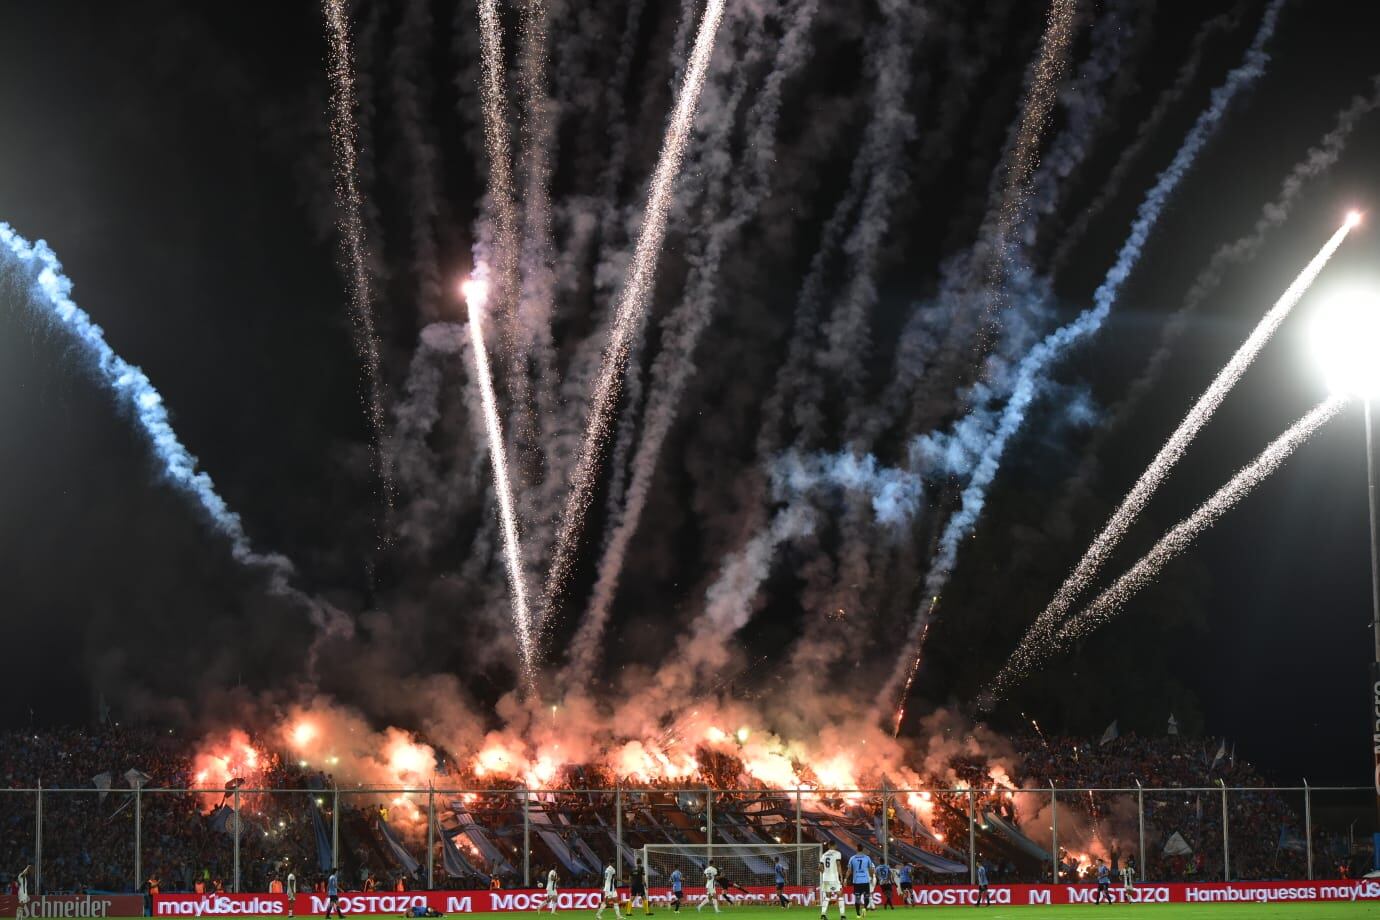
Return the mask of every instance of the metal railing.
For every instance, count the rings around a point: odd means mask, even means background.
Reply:
[[[975,880],[979,860],[1002,881],[1073,881],[1065,855],[1091,851],[1134,856],[1141,879],[1165,881],[1176,874],[1197,878],[1330,877],[1335,859],[1354,862],[1369,844],[1356,845],[1358,823],[1365,832],[1373,818],[1373,797],[1368,787],[1230,787],[1220,783],[1195,787],[1129,787],[790,789],[626,786],[582,789],[349,787],[317,789],[32,788],[0,790],[0,827],[7,827],[7,866],[33,863],[33,888],[39,893],[77,888],[138,889],[148,873],[162,876],[165,890],[224,881],[228,891],[262,890],[275,872],[348,865],[362,882],[371,864],[435,889],[439,875],[468,884],[485,884],[491,874],[529,886],[536,868],[558,864],[571,883],[589,873],[591,883],[609,860],[626,876],[642,843],[718,844],[839,842],[848,849],[867,848],[887,862],[923,863],[943,878]],[[33,815],[32,849],[20,841],[25,811]],[[1175,832],[1181,839],[1179,860],[1165,850]]]

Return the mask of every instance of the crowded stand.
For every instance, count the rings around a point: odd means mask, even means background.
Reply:
[[[36,817],[42,821],[42,888],[45,893],[137,890],[142,875],[158,878],[163,892],[232,890],[237,852],[240,890],[269,891],[292,871],[306,891],[322,883],[338,851],[342,885],[351,890],[442,889],[517,887],[524,883],[523,839],[530,841],[530,878],[553,866],[570,887],[597,887],[603,867],[618,858],[629,872],[643,844],[705,844],[708,827],[719,844],[833,843],[846,855],[860,850],[914,874],[917,884],[967,883],[971,845],[995,883],[1050,881],[1056,823],[1062,882],[1088,881],[1098,858],[1108,861],[1117,877],[1129,864],[1142,881],[1209,881],[1222,879],[1222,790],[1226,784],[1233,879],[1303,878],[1307,872],[1303,817],[1288,798],[1219,741],[1127,735],[1101,741],[1042,735],[1012,738],[998,754],[955,753],[940,770],[930,769],[931,790],[899,790],[884,779],[870,792],[774,789],[752,779],[723,753],[706,753],[699,776],[643,782],[620,781],[599,767],[564,767],[542,792],[527,793],[518,780],[437,765],[429,786],[383,792],[339,785],[328,771],[285,758],[257,740],[241,742],[252,770],[230,763],[214,777],[206,770],[204,751],[165,731],[109,725],[98,729],[11,733],[0,736],[0,864],[8,874],[35,860]],[[1313,844],[1319,876],[1349,871],[1353,853],[1343,835],[1315,823]],[[1141,856],[1136,784],[1143,786],[1145,856]],[[1057,790],[1057,822],[1050,820],[1051,783]],[[141,861],[134,862],[137,821]]]

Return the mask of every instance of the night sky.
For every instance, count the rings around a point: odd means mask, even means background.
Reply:
[[[337,246],[323,27],[316,4],[56,3],[0,4],[0,220],[55,247],[84,307],[123,357],[143,367],[168,402],[178,431],[259,545],[293,558],[301,584],[358,619],[356,639],[331,643],[319,685],[381,720],[407,718],[407,706],[388,700],[388,675],[454,674],[476,701],[491,701],[515,683],[501,564],[494,548],[484,455],[463,397],[470,361],[451,358],[431,454],[461,497],[433,512],[404,488],[398,511],[383,524]],[[1008,454],[934,626],[912,709],[967,703],[1007,656],[1145,463],[1213,374],[1352,206],[1371,213],[1177,468],[1103,575],[1112,577],[1325,393],[1304,341],[1310,307],[1344,281],[1380,281],[1380,112],[1358,123],[1338,163],[1312,181],[1254,261],[1235,268],[1192,320],[1153,396],[1104,444],[1090,488],[1053,521],[1094,431],[1142,368],[1166,319],[1215,249],[1247,231],[1288,172],[1355,96],[1376,92],[1375,18],[1356,3],[1297,0],[1285,5],[1266,74],[1239,97],[1158,224],[1105,329],[1063,361]],[[311,623],[233,559],[187,500],[155,477],[146,445],[55,332],[0,286],[0,603],[8,640],[8,725],[88,723],[103,696],[122,718],[199,722],[239,693],[283,698],[301,690]],[[1161,732],[1171,710],[1190,732],[1225,737],[1280,781],[1367,783],[1370,586],[1362,413],[1349,407],[1098,634],[1052,662],[992,715],[999,726],[1097,734],[1114,718],[1124,731]],[[870,100],[877,3],[847,1],[820,12],[808,60],[785,87],[774,188],[724,261],[716,311],[701,341],[616,598],[601,679],[616,682],[624,665],[654,667],[699,608],[723,557],[741,546],[762,404],[785,360],[799,289],[834,201],[844,192]],[[473,3],[361,0],[353,5],[373,270],[389,406],[402,400],[421,327],[464,318],[452,286],[471,268],[485,179]],[[895,340],[916,304],[934,296],[946,260],[972,244],[1040,30],[1044,4],[932,1],[910,60],[916,134],[904,145],[889,223],[876,248],[876,292],[861,392],[884,390]],[[556,258],[574,253],[553,326],[565,402],[578,408],[580,345],[599,335],[672,101],[679,4],[647,0],[623,89],[628,160],[613,197],[615,238],[606,261],[573,247],[574,216],[603,206],[607,88],[628,10],[623,0],[553,2],[553,77],[560,104],[553,180]],[[1082,309],[1120,247],[1141,196],[1257,29],[1261,2],[1143,3],[1087,3],[1064,89],[1087,57],[1094,20],[1124,14],[1130,38],[1083,163],[1069,176],[1032,252],[1037,275],[1114,168],[1210,18],[1236,10],[1240,21],[1207,41],[1201,69],[1052,282],[1050,328]],[[837,628],[871,635],[819,673],[842,693],[875,691],[913,614],[950,483],[938,483],[923,514],[896,541]],[[788,693],[780,665],[818,610],[847,538],[834,526],[779,553],[742,633],[724,635],[742,665],[766,660],[732,692]],[[696,172],[672,215],[646,342],[632,365],[645,382],[695,252]],[[554,644],[569,638],[593,583],[608,513],[602,485]],[[840,450],[846,401],[829,383],[820,450]],[[733,82],[730,68],[712,74],[696,136],[702,138]],[[877,445],[881,463],[895,465],[914,429],[902,418]],[[957,396],[914,413],[929,431],[962,414]],[[379,548],[379,534],[424,519],[425,536]],[[1069,423],[1061,411],[1076,394],[1095,410],[1092,425]],[[414,234],[422,201],[435,256],[420,255]],[[985,47],[990,57],[962,92],[960,71]],[[837,298],[848,268],[840,259],[824,301]],[[815,499],[824,514],[846,517],[838,496]],[[745,67],[749,99],[761,82],[759,60]],[[1061,104],[1045,143],[1071,123]],[[423,184],[416,154],[435,154]]]

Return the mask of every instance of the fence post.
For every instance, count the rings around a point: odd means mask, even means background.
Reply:
[[[42,855],[42,784],[39,780],[35,802],[35,868],[34,891],[35,895],[43,894],[42,881],[43,860]]]
[[[524,887],[531,888],[530,859],[531,852],[530,845],[530,821],[531,793],[529,789],[523,789],[523,867]]]
[[[1305,777],[1304,781],[1305,799],[1305,826],[1307,873],[1307,879],[1311,881],[1314,877],[1313,848],[1311,813],[1311,789]]]
[[[803,842],[802,790],[798,787],[795,794],[796,813],[795,822],[796,833],[795,837],[797,848],[795,861],[796,865],[797,885],[803,884],[802,877],[801,857]]]
[[[882,859],[883,865],[889,865],[890,835],[889,826],[889,796],[886,779],[882,778],[882,807],[881,811],[882,825],[881,837]]]
[[[1057,885],[1059,881],[1059,854],[1057,820],[1057,790],[1051,779],[1051,850],[1053,869],[1053,884]]]
[[[338,785],[333,790],[332,821],[332,845],[331,856],[332,868],[338,871],[340,862],[339,857],[339,809],[340,799]]]
[[[235,823],[233,845],[233,891],[238,894],[241,889],[240,878],[241,870],[240,851],[241,845],[241,803],[240,790],[238,786],[234,789],[234,817]]]
[[[1146,854],[1145,839],[1144,791],[1141,782],[1137,779],[1138,820],[1139,836],[1139,870],[1141,879],[1148,879],[1148,866]]]
[[[705,809],[706,821],[705,829],[706,835],[706,856],[712,864],[713,852],[712,848],[713,826],[713,787],[706,785],[706,809]]]
[[[968,788],[969,816],[969,853],[970,885],[976,885],[975,815],[976,794],[974,789]]]
[[[135,890],[138,890],[143,881],[142,874],[141,833],[142,810],[142,783],[134,787],[134,841],[135,845],[134,860]]]
[[[1229,835],[1228,808],[1228,792],[1224,780],[1220,779],[1218,781],[1222,791],[1222,807],[1223,811],[1222,818],[1223,836],[1224,882],[1230,882]]]
[[[621,785],[621,779],[616,782],[615,793],[615,831],[616,841],[615,864],[618,868],[618,879],[623,879],[622,851],[623,843],[623,811]]]
[[[427,890],[434,890],[434,871],[435,837],[436,822],[434,802],[434,785],[429,784],[428,793],[427,859]]]

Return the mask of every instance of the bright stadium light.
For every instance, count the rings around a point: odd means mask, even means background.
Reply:
[[[1313,320],[1310,338],[1311,351],[1320,366],[1330,389],[1368,399],[1380,398],[1380,288],[1349,288],[1337,292],[1325,301]]]

